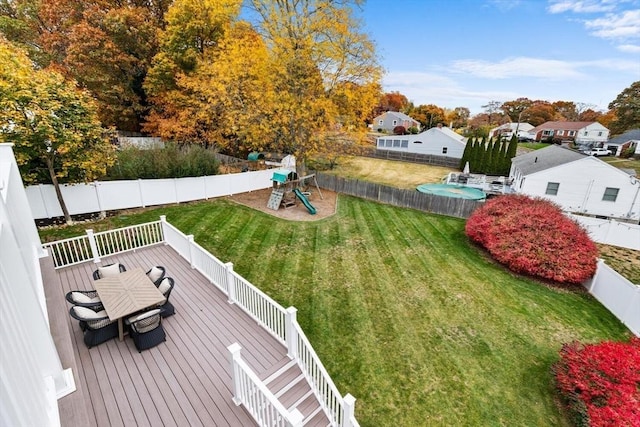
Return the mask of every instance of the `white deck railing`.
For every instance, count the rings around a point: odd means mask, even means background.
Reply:
[[[296,361],[319,401],[332,426],[341,427],[359,427],[354,415],[355,398],[349,394],[342,397],[301,328],[296,319],[296,308],[285,308],[234,271],[232,263],[224,263],[193,241],[193,235],[186,235],[166,221],[166,217],[162,215],[159,221],[96,233],[87,229],[87,235],[44,244],[44,248],[51,250],[56,269],[92,260],[99,263],[101,257],[115,254],[163,242],[171,247],[228,297],[229,302],[237,305],[269,332],[287,348],[289,357]],[[237,357],[233,358],[234,382],[237,402],[244,404],[261,426],[298,426],[297,416],[288,412],[270,393],[266,387],[240,358],[238,349]]]
[[[90,229],[86,230],[86,235],[43,244],[43,248],[50,251],[56,269],[88,261],[100,262],[101,257],[112,255],[164,242],[163,229],[159,221],[102,232],[95,233]]]
[[[291,411],[287,410],[262,382],[258,377],[242,359],[240,354],[241,348],[239,344],[235,343],[227,348],[231,354],[232,372],[234,397],[233,400],[236,405],[244,404],[249,412],[261,427],[302,427],[303,415],[295,408]]]

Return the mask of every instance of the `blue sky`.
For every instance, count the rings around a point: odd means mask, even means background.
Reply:
[[[473,115],[483,111],[481,106],[493,100],[502,102],[522,97],[552,101],[562,100],[595,105],[597,109],[606,111],[609,103],[624,89],[640,79],[640,0],[368,0],[357,14],[362,20],[364,29],[376,43],[381,62],[387,72],[382,82],[385,91],[399,91],[415,104],[435,104],[443,108],[468,107]]]

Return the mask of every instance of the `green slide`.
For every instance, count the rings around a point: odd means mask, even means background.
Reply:
[[[308,200],[300,190],[296,188],[294,191],[295,196],[302,202],[307,209],[310,214],[316,214],[316,209],[313,205],[312,206]]]

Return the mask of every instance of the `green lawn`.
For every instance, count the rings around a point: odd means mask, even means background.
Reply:
[[[362,426],[532,426],[569,425],[556,405],[550,369],[562,344],[574,340],[589,342],[629,337],[624,327],[600,304],[585,293],[552,289],[512,275],[490,261],[464,236],[464,221],[340,196],[337,215],[317,222],[290,223],[223,199],[161,208],[109,219],[109,227],[157,220],[161,214],[223,261],[232,261],[237,271],[285,306],[298,307],[298,319],[340,391],[357,397],[356,415]],[[82,227],[65,227],[66,236],[82,234]],[[46,230],[41,233],[48,240],[55,238],[56,230]],[[97,231],[105,227],[98,222],[89,225]]]

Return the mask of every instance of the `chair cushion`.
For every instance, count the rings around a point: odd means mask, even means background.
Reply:
[[[105,310],[102,310],[98,312],[95,312],[95,311],[85,307],[75,306],[74,309],[75,313],[79,316],[82,317],[87,320],[103,318],[103,317],[107,317],[107,314]]]
[[[81,292],[71,292],[72,299],[76,302],[79,303],[84,303],[84,304],[100,302],[101,301],[99,297],[96,297],[92,298]]]
[[[127,321],[128,323],[132,323],[158,314],[162,310],[158,309],[154,309],[143,313],[138,315],[136,315],[129,317]]]
[[[164,278],[158,287],[158,290],[164,295],[171,289],[171,285],[169,280],[167,279],[169,278]]]
[[[163,271],[155,266],[149,271],[149,273],[147,275],[151,281],[155,282],[162,277],[163,273]]]
[[[105,267],[98,267],[98,270],[101,278],[114,276],[120,274],[120,271],[119,264],[116,263]]]

